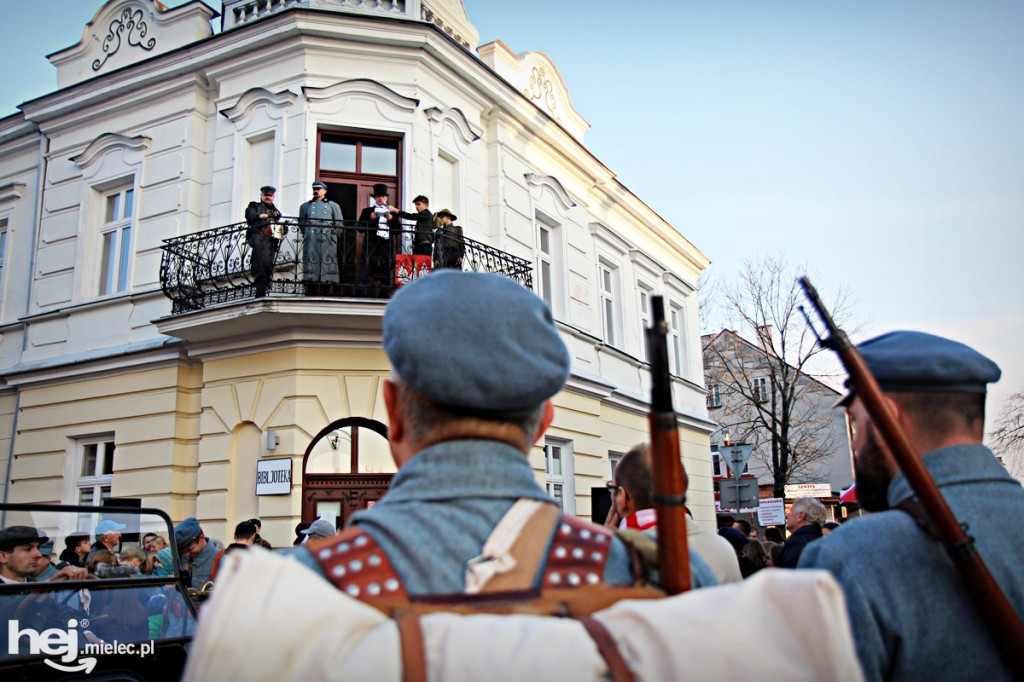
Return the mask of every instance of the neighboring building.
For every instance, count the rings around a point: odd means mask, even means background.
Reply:
[[[299,517],[345,516],[379,498],[392,473],[380,383],[390,370],[379,340],[385,295],[306,295],[285,263],[269,296],[256,300],[244,281],[246,248],[236,223],[263,183],[278,187],[277,206],[293,217],[314,179],[323,179],[349,219],[365,204],[373,183],[388,184],[392,203],[407,207],[419,192],[455,212],[483,267],[487,258],[527,264],[524,280],[550,303],[573,358],[573,372],[547,437],[530,456],[538,477],[570,512],[590,514],[592,488],[602,488],[619,453],[647,438],[647,375],[642,333],[654,294],[665,296],[684,462],[690,473],[692,505],[698,518],[710,524],[713,513],[709,433],[698,343],[696,283],[707,257],[633,194],[583,144],[588,124],[574,108],[555,67],[542,53],[515,54],[499,41],[477,47],[478,35],[459,0],[396,0],[378,4],[332,0],[224,0],[219,33],[210,24],[219,13],[200,1],[169,9],[154,0],[111,0],[101,6],[79,42],[48,57],[57,69],[57,89],[0,120],[0,465],[5,501],[74,503],[126,497],[166,510],[175,521],[196,514],[211,536],[225,538],[237,520],[259,515],[271,542],[286,544]],[[256,496],[257,466],[282,467],[293,475],[283,494]]]
[[[842,394],[822,382],[781,361],[768,344],[750,342],[734,331],[724,330],[718,333],[701,336],[709,415],[719,426],[711,440],[715,479],[731,477],[718,452],[728,438],[734,443],[747,443],[755,446],[745,472],[756,476],[762,497],[773,497],[778,483],[774,477],[772,430],[781,433],[780,423],[788,419],[792,467],[783,484],[828,484],[830,495],[821,501],[836,508],[839,493],[853,484],[852,454],[845,410],[832,407]],[[776,437],[775,451],[783,447]],[[788,401],[782,395],[788,391],[791,397]]]

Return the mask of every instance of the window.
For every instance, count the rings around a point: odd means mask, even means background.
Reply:
[[[610,480],[614,478],[614,473],[615,469],[620,461],[625,454],[621,452],[609,451],[610,475]]]
[[[103,502],[111,497],[111,491],[115,445],[111,436],[101,438],[78,441],[80,465],[77,482],[77,504],[91,506],[101,506]]]
[[[685,377],[685,355],[683,329],[683,324],[684,318],[682,309],[672,304],[669,309],[669,350],[671,357],[672,368],[677,376]]]
[[[618,268],[602,262],[599,267],[599,284],[602,326],[604,338],[607,344],[615,346],[619,343],[618,298],[617,292],[618,286]]]
[[[550,306],[552,306],[552,255],[553,247],[552,228],[538,220],[537,245],[537,258],[538,262],[537,269],[538,276],[536,285],[537,289],[536,293]]]
[[[718,445],[711,445],[712,457],[712,461],[713,477],[721,477],[725,476],[723,464]]]
[[[758,402],[768,402],[770,395],[767,377],[754,378],[753,385],[753,393],[754,399]]]
[[[718,408],[722,406],[720,387],[718,384],[714,384],[709,387],[707,399],[707,406],[710,408]]]
[[[7,219],[0,219],[0,292],[2,292],[3,276],[5,264],[7,243],[7,233],[8,223]]]
[[[640,337],[641,340],[639,357],[644,360],[647,360],[646,331],[651,325],[651,300],[652,292],[649,288],[642,284],[638,283],[639,293],[639,305],[641,332]]]
[[[103,208],[104,214],[103,225],[101,229],[101,249],[99,295],[107,295],[128,290],[131,260],[131,244],[132,222],[134,207],[134,191],[131,185],[105,193]]]
[[[573,480],[573,471],[571,442],[547,439],[544,447],[545,457],[545,481],[548,494],[555,499],[566,513],[575,513],[575,498]]]

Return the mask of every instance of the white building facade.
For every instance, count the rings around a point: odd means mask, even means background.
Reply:
[[[237,223],[262,184],[277,186],[277,206],[295,216],[314,179],[324,179],[348,219],[367,202],[372,183],[388,184],[392,203],[408,206],[418,193],[457,214],[466,236],[532,264],[534,290],[550,304],[573,358],[572,378],[555,400],[558,411],[553,427],[530,456],[539,480],[574,514],[591,514],[591,489],[604,486],[617,455],[646,438],[648,374],[642,337],[653,295],[665,297],[684,462],[690,474],[694,511],[709,524],[713,513],[709,434],[694,289],[707,257],[629,191],[583,145],[588,125],[573,105],[553,63],[541,53],[514,54],[500,41],[481,46],[461,1],[227,0],[217,10],[199,1],[168,9],[153,0],[111,0],[100,7],[79,43],[48,57],[57,69],[57,88],[0,120],[0,471],[9,502],[94,503],[111,496],[165,509],[175,521],[196,514],[211,535],[225,538],[238,520],[259,516],[272,543],[286,544],[299,518],[347,514],[372,502],[393,469],[385,444],[386,416],[378,388],[390,369],[380,344],[380,322],[387,300],[269,295],[175,313],[164,291],[164,240]],[[256,495],[258,462],[292,459],[292,486],[286,494]]]

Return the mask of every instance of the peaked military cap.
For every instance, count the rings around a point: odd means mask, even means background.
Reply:
[[[401,288],[389,302],[383,319],[383,345],[396,373],[412,388],[436,403],[486,415],[509,416],[534,411],[564,386],[570,371],[570,356],[556,328],[549,307],[532,292],[507,277],[495,274],[447,270],[433,273]]]
[[[862,342],[857,348],[883,391],[891,392],[931,393],[936,392],[985,394],[989,383],[997,382],[1002,372],[996,363],[965,344],[930,334],[912,331],[895,331]],[[836,404],[847,406],[855,394],[851,391]]]
[[[312,183],[312,188],[315,189],[317,188],[328,189],[325,183],[321,181],[317,180]]]
[[[276,188],[272,186],[266,185],[267,186],[262,186],[260,189],[262,193],[276,193]]]
[[[176,546],[179,548],[196,539],[202,532],[199,522],[195,517],[189,517],[174,527],[174,538]]]

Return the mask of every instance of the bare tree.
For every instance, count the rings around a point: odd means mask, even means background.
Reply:
[[[796,280],[798,273],[779,257],[767,257],[757,261],[747,261],[739,281],[716,292],[732,323],[731,328],[703,337],[705,370],[709,389],[709,413],[734,441],[754,444],[751,469],[763,468],[772,475],[774,496],[783,497],[785,484],[812,481],[839,447],[848,443],[842,418],[830,408],[838,393],[825,382],[837,379],[826,367],[833,366],[818,357],[823,351],[799,310],[804,298]],[[846,296],[842,293],[829,308],[838,321],[842,319],[847,308]]]
[[[993,448],[1002,459],[1009,472],[1017,478],[1024,478],[1024,389],[1006,399],[999,417],[996,422],[995,428],[989,435]]]

